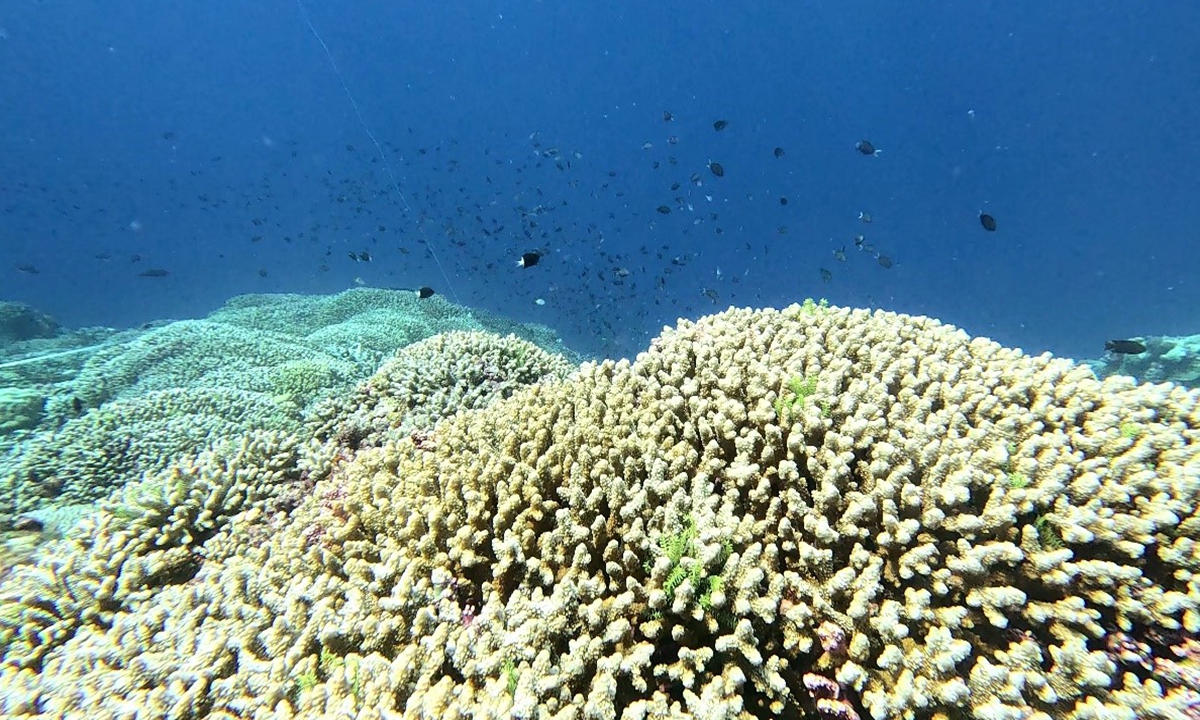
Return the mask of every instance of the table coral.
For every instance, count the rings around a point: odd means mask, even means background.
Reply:
[[[223,513],[214,536],[190,544],[201,556],[184,580],[157,574],[152,595],[135,584],[130,602],[103,609],[103,622],[79,619],[87,607],[66,599],[0,657],[0,711],[15,715],[45,711],[117,717],[134,707],[151,716],[499,718],[800,717],[1047,719],[1189,716],[1197,705],[1196,632],[1200,629],[1197,392],[1118,379],[1097,381],[1088,369],[1046,356],[1030,357],[924,318],[832,308],[792,308],[782,311],[733,310],[669,330],[633,362],[586,364],[564,382],[535,385],[484,407],[443,419],[422,442],[404,434],[358,450],[306,444],[308,474],[317,480],[308,501],[271,517],[270,532],[245,541],[256,525]],[[31,572],[0,582],[0,598],[66,592]],[[794,377],[814,378],[810,399],[781,414],[775,404]],[[75,563],[99,562],[121,546],[101,543]],[[1119,429],[1131,421],[1143,429],[1133,437]]]

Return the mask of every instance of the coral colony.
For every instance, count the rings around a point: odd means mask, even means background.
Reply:
[[[43,528],[37,553],[7,560],[0,593],[0,711],[6,717],[187,717],[804,718],[810,720],[1200,718],[1199,456],[1196,439],[1197,391],[1096,376],[1069,361],[1025,355],[926,318],[808,304],[779,311],[732,310],[667,330],[635,361],[575,364],[517,335],[460,330],[469,320],[444,302],[427,321],[461,328],[406,345],[372,374],[341,365],[292,367],[286,383],[232,396],[211,390],[235,375],[236,365],[211,361],[245,352],[243,329],[226,344],[212,320],[203,370],[158,362],[145,346],[94,356],[131,387],[148,378],[150,364],[177,377],[176,394],[132,393],[113,384],[65,426],[71,448],[37,439],[39,458],[16,463],[0,485],[26,532],[56,524],[55,498],[98,502],[57,540]],[[135,428],[159,428],[155,446],[111,422],[83,419],[112,412]],[[259,408],[292,408],[293,424],[262,427]],[[185,377],[218,366],[204,393],[186,389]],[[191,320],[152,333],[197,332]],[[204,420],[222,413],[245,424]]]

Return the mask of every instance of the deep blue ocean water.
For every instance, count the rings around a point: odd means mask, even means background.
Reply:
[[[154,319],[203,316],[232,295],[250,292],[330,293],[355,285],[432,288],[463,303],[554,327],[578,350],[611,356],[634,355],[665,324],[735,306],[781,306],[807,298],[935,316],[1027,351],[1093,358],[1111,337],[1200,333],[1200,246],[1195,215],[1200,188],[1200,4],[1190,2],[1051,4],[1029,0],[914,4],[871,2],[406,2],[305,0],[304,7],[361,111],[361,121],[297,2],[12,2],[0,7],[0,299],[29,302],[69,325],[130,326]],[[535,268],[516,266],[525,251],[543,254]],[[862,139],[883,150],[877,158],[855,150]],[[981,210],[997,219],[996,232],[982,229]]]

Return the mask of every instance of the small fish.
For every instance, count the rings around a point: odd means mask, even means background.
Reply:
[[[353,251],[349,251],[348,254],[349,258],[357,262],[358,261],[358,257],[357,253]]]
[[[845,246],[843,246],[837,250],[835,250],[833,254],[836,260],[840,262],[846,262]]]
[[[993,232],[997,230],[997,222],[993,216],[985,212],[980,211],[979,219],[982,226],[986,231]]]
[[[774,147],[773,153],[775,158],[782,158],[785,154],[785,150],[781,147]]]
[[[417,297],[420,299],[427,299],[433,296],[435,292],[433,288],[426,286],[421,286],[417,291]]]
[[[782,206],[786,206],[788,203],[788,198],[786,197],[780,197],[779,200],[779,204]]]
[[[665,215],[671,213],[671,208],[666,205],[661,205],[657,207],[657,212]]]
[[[887,269],[893,267],[894,263],[890,257],[886,255],[881,254],[876,257],[877,261],[882,268]]]
[[[872,214],[865,212],[858,212],[858,219],[862,222],[869,225],[872,221]]]
[[[877,156],[881,155],[882,150],[876,149],[870,141],[864,139],[856,143],[855,148],[861,153],[865,155]]]
[[[138,273],[139,277],[156,278],[167,277],[170,273],[166,270],[161,268],[149,268]]]
[[[259,276],[259,277],[264,278],[268,277],[268,272],[265,268],[261,268],[257,271]]]
[[[673,114],[668,111],[663,111],[662,116],[664,122],[670,122],[674,119]]]
[[[94,255],[94,258],[98,260],[105,261],[111,260],[112,256],[111,254],[106,252],[102,252]]]
[[[717,162],[709,161],[708,166],[710,170],[715,176],[719,177],[723,177],[725,172],[723,166]]]
[[[715,304],[720,301],[720,297],[716,290],[710,288],[706,288],[702,290],[702,294],[711,300]]]
[[[1110,340],[1105,343],[1104,348],[1106,351],[1110,351],[1117,354],[1140,354],[1145,352],[1147,348],[1145,344],[1139,341],[1126,339],[1124,340]]]
[[[542,255],[538,252],[534,251],[535,252],[525,252],[517,262],[518,267],[529,268],[537,265]]]
[[[77,416],[83,412],[83,404],[79,397],[75,396],[72,396],[71,405],[73,411]]]
[[[24,273],[33,275],[40,274],[40,269],[32,264],[22,264],[17,266],[17,270]]]
[[[647,141],[643,143],[642,148],[644,150],[649,150],[653,148],[653,144],[649,141]]]
[[[358,260],[364,262],[370,262],[372,258],[369,252],[363,251],[358,254]]]
[[[821,279],[823,283],[829,283],[832,279],[832,273],[828,270],[824,268],[819,269]]]
[[[865,241],[865,236],[860,234],[854,237],[854,243],[857,249],[863,250]]]
[[[724,130],[728,126],[728,122],[722,119],[714,122],[713,125],[714,129],[718,132]]]

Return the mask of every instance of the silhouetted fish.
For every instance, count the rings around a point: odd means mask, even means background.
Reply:
[[[879,149],[876,149],[870,141],[864,139],[856,143],[855,147],[861,154],[868,155],[879,156],[883,151]]]
[[[1140,354],[1145,352],[1147,348],[1144,343],[1134,340],[1123,339],[1125,340],[1110,340],[1105,343],[1104,348],[1106,351],[1110,351],[1117,354]]]
[[[980,212],[979,219],[981,224],[986,231],[993,232],[997,230],[997,223],[994,217],[989,214],[984,212]]]
[[[168,277],[169,273],[167,270],[160,268],[149,268],[137,274],[141,277],[154,278]]]

